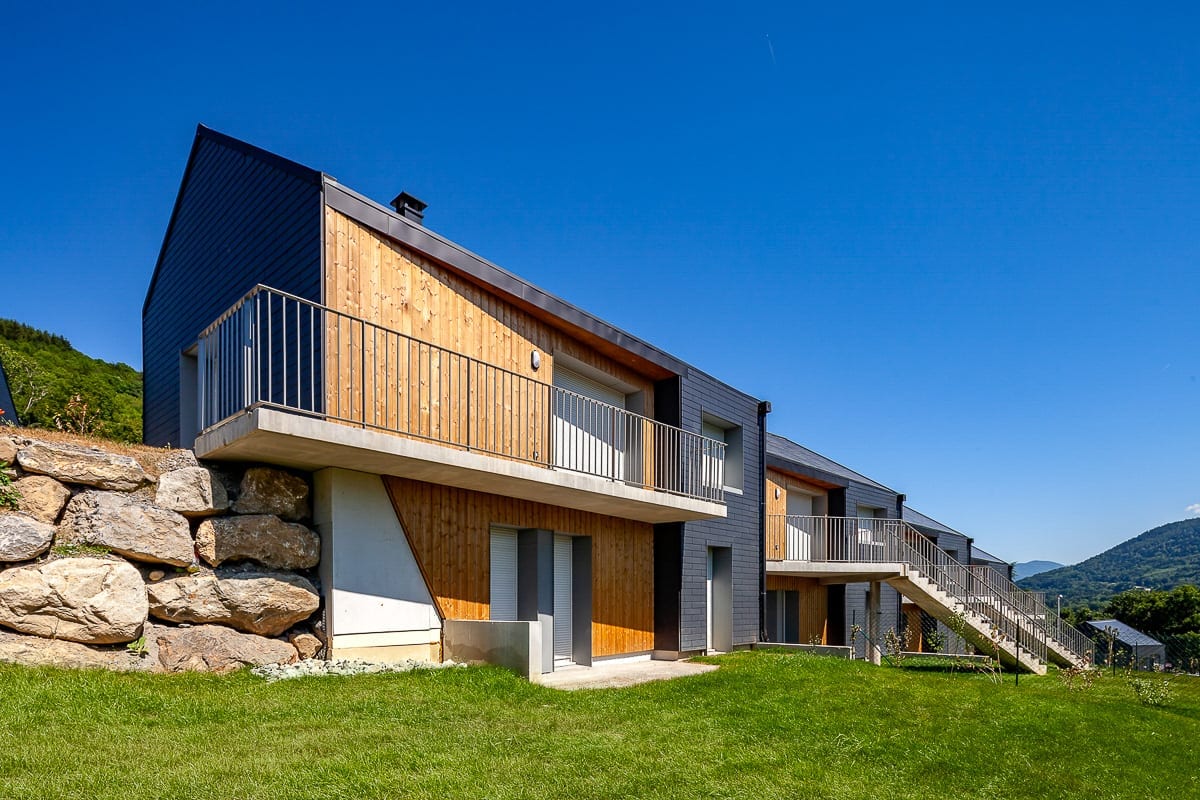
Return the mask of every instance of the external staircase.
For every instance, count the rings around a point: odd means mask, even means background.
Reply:
[[[1042,675],[1050,662],[1063,666],[1081,666],[1093,662],[1092,641],[1047,608],[1042,595],[1023,590],[992,568],[964,566],[903,520],[868,518],[810,516],[769,516],[767,536],[768,572],[818,577],[827,583],[866,580],[884,580],[917,606],[955,631],[982,653],[998,655],[1002,663]]]

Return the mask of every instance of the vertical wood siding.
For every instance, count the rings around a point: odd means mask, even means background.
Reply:
[[[768,560],[783,558],[786,553],[786,525],[772,518],[787,514],[787,503],[789,488],[800,488],[810,494],[828,494],[826,489],[799,480],[777,470],[768,468],[766,472],[766,511],[768,518],[766,529],[765,553]],[[778,488],[779,494],[778,498],[774,495]]]
[[[541,529],[592,537],[592,649],[595,657],[653,650],[653,525],[495,495],[388,476],[384,481],[394,506],[442,613],[451,619],[488,619],[490,615],[490,529],[492,525]]]
[[[799,644],[829,644],[828,603],[828,587],[820,583],[817,579],[789,576],[768,575],[766,586],[768,591],[796,591],[799,596]]]
[[[555,357],[563,353],[645,393],[645,408],[653,408],[653,381],[593,350],[550,325],[452,272],[332,209],[325,208],[326,241],[325,298],[331,308],[544,384],[552,383]],[[434,370],[419,372],[411,357],[430,359],[427,353],[384,351],[385,346],[346,326],[339,340],[335,330],[332,353],[342,353],[343,380],[331,387],[330,406],[354,409],[356,414],[396,422],[398,415],[409,414],[411,419],[424,419],[428,429],[441,431],[439,426],[459,424],[449,415],[439,419],[440,406],[451,404],[459,390],[447,376],[453,365],[434,363]],[[371,392],[377,386],[392,390],[414,381],[431,386],[432,401],[423,407],[414,398],[411,405],[385,409],[385,392]],[[515,408],[545,402],[544,398],[500,393],[487,401],[510,416]],[[366,390],[375,399],[375,408],[363,408],[362,380],[352,380],[349,366],[367,363]],[[530,363],[533,350],[541,354],[541,367],[535,371]],[[486,387],[472,387],[473,396]]]

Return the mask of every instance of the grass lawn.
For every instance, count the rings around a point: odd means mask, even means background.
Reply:
[[[1068,692],[1054,675],[995,685],[982,675],[888,668],[791,653],[759,652],[723,656],[717,673],[624,689],[564,693],[528,684],[497,668],[474,668],[385,676],[304,679],[268,684],[243,672],[228,677],[127,675],[0,666],[0,798],[25,798],[557,798],[594,797],[1033,798],[1200,797],[1200,679],[1175,679],[1176,701],[1170,708],[1141,707],[1123,677],[1104,678],[1086,692]]]

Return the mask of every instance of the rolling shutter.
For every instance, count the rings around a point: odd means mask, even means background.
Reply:
[[[490,619],[495,620],[513,621],[517,619],[517,534],[515,530],[492,528],[490,542]]]

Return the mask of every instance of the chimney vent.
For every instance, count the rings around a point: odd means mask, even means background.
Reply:
[[[395,208],[396,212],[418,224],[423,224],[424,210],[428,207],[426,203],[406,192],[401,192],[398,196],[391,201],[391,205]]]

